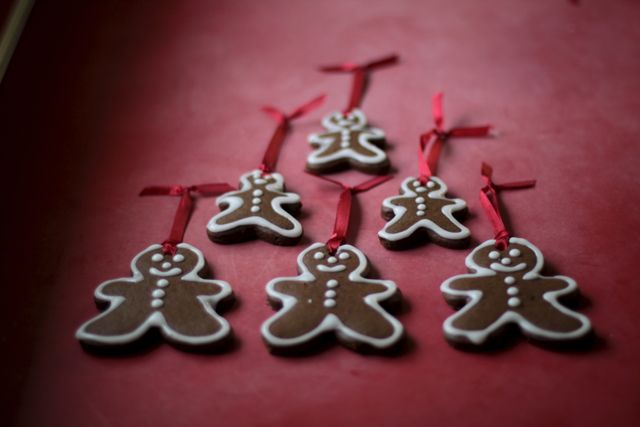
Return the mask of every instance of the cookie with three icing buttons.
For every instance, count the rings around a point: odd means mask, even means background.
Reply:
[[[389,161],[387,155],[382,149],[385,145],[385,133],[380,129],[368,126],[366,117],[362,111],[356,108],[347,113],[335,112],[325,117],[322,122],[327,131],[323,133],[309,135],[309,143],[314,147],[314,151],[308,156],[306,167],[310,171],[317,173],[325,173],[351,167],[367,173],[376,174],[385,173],[389,168]]]
[[[161,245],[152,245],[134,257],[131,264],[132,277],[109,280],[99,285],[95,292],[96,304],[105,311],[83,324],[76,333],[76,338],[86,347],[96,349],[119,348],[136,345],[154,331],[171,344],[193,350],[218,348],[227,343],[231,333],[229,323],[214,310],[221,302],[231,302],[233,295],[229,283],[219,280],[204,279],[201,275],[206,272],[206,264],[202,252],[188,244],[180,242],[174,255],[164,253]]]
[[[387,350],[396,345],[405,333],[400,322],[383,308],[381,304],[397,303],[402,297],[393,281],[364,278],[369,266],[365,254],[351,245],[341,245],[335,254],[331,255],[324,243],[314,243],[302,252],[297,259],[299,275],[295,277],[276,278],[266,285],[269,303],[280,310],[262,325],[261,331],[265,342],[273,351],[299,351],[315,344],[323,335],[334,334],[340,343],[354,350]]]
[[[468,246],[470,238],[470,231],[455,218],[467,215],[467,205],[462,199],[446,197],[447,186],[439,177],[431,176],[424,185],[417,178],[409,177],[405,179],[401,185],[400,195],[384,199],[382,206],[382,217],[389,221],[378,234],[381,244],[389,249],[403,249],[420,241],[428,239],[443,246],[456,248]]]
[[[298,242],[303,234],[302,226],[295,217],[302,207],[299,195],[285,191],[284,179],[281,174],[273,172],[266,174],[259,170],[254,170],[241,176],[239,190],[226,193],[217,198],[216,203],[221,208],[221,212],[214,216],[207,225],[207,232],[211,240],[218,243],[234,243],[256,237],[271,243],[279,245],[292,245]]]
[[[481,347],[493,344],[505,333],[518,329],[528,338],[545,343],[569,343],[582,340],[591,334],[591,324],[587,317],[563,305],[562,301],[576,297],[579,291],[575,280],[565,276],[542,276],[540,272],[545,261],[539,249],[525,239],[512,237],[504,250],[496,249],[494,240],[488,240],[476,248],[466,259],[466,266],[473,273],[455,276],[442,283],[441,290],[446,301],[454,307],[463,306],[458,312],[447,318],[443,325],[444,335],[450,343],[474,347]]]

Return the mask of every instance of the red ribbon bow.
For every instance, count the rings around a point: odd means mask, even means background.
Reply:
[[[284,138],[288,130],[291,121],[302,116],[316,108],[322,104],[326,96],[321,95],[304,104],[296,109],[291,113],[287,115],[274,107],[270,106],[263,107],[262,110],[268,114],[279,123],[269,143],[260,166],[260,170],[264,173],[270,173],[274,171]]]
[[[439,92],[432,97],[432,108],[435,127],[420,136],[420,143],[418,153],[419,179],[422,184],[425,184],[429,178],[436,173],[438,160],[444,142],[452,137],[478,137],[487,136],[492,126],[488,125],[473,127],[453,128],[448,131],[444,129],[443,122],[444,124],[442,101],[443,93]],[[432,142],[425,158],[423,153],[431,141]]]
[[[343,190],[340,195],[336,213],[336,217],[333,232],[326,245],[330,253],[334,254],[338,247],[342,245],[346,239],[348,228],[353,194],[363,192],[375,187],[392,178],[391,175],[375,177],[362,183],[352,187],[346,185],[336,180],[326,177],[307,172],[316,177],[340,186]]]
[[[510,235],[505,226],[499,207],[497,192],[504,190],[521,189],[534,187],[537,180],[531,180],[497,184],[493,183],[492,178],[492,167],[486,163],[482,163],[481,173],[484,184],[480,192],[480,201],[482,206],[494,229],[496,243],[496,247],[500,250],[505,249],[508,245]]]
[[[234,190],[229,184],[223,183],[214,183],[212,184],[207,184],[188,186],[175,185],[165,186],[150,186],[145,188],[140,192],[140,196],[166,195],[173,196],[180,196],[181,199],[175,214],[173,224],[170,233],[169,238],[162,243],[164,253],[175,254],[177,250],[176,246],[183,241],[184,234],[192,211],[193,203],[193,199],[192,192],[200,196],[213,196],[222,193]]]
[[[320,67],[320,70],[324,72],[349,72],[353,73],[353,81],[350,98],[347,107],[344,111],[345,115],[355,108],[360,106],[366,85],[367,73],[373,69],[395,64],[398,62],[398,55],[393,54],[362,64],[356,64],[350,62],[338,65],[324,66]]]

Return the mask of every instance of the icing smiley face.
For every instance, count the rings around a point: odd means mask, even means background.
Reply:
[[[343,246],[339,248],[335,254],[330,254],[326,246],[321,246],[305,254],[303,258],[305,264],[312,272],[329,273],[344,273],[348,274],[356,269],[359,263],[357,254],[351,250]]]
[[[186,248],[178,248],[175,255],[166,254],[160,249],[146,253],[138,259],[136,266],[140,272],[144,272],[157,277],[175,277],[186,274],[194,270],[197,263],[197,254]]]
[[[483,245],[475,250],[472,256],[472,261],[477,267],[492,270],[493,272],[506,274],[523,275],[534,270],[539,269],[539,260],[534,251],[529,247],[523,244],[512,241],[505,249],[501,250],[492,245]]]
[[[359,110],[355,109],[346,114],[339,112],[335,112],[329,116],[324,120],[323,124],[327,129],[336,131],[345,130],[353,131],[358,130],[362,130],[367,124],[366,116]]]

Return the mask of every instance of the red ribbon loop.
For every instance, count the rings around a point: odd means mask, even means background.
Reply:
[[[202,196],[212,196],[235,189],[228,184],[224,183],[209,184],[197,185],[185,187],[180,185],[160,186],[152,186],[144,188],[139,195],[144,196],[162,195],[177,196],[181,197],[174,219],[169,236],[162,244],[164,253],[176,254],[177,249],[177,245],[183,241],[184,234],[192,211],[193,203],[192,192]]]
[[[271,106],[266,106],[261,109],[268,114],[278,122],[278,126],[274,132],[265,152],[262,162],[259,168],[264,173],[270,173],[274,171],[275,167],[281,148],[283,142],[290,125],[290,121],[298,118],[313,110],[322,104],[326,96],[321,95],[302,105],[288,115]]]
[[[452,137],[480,137],[487,136],[492,126],[490,125],[472,127],[454,128],[447,130],[444,129],[444,123],[443,106],[442,102],[443,96],[443,92],[437,92],[432,99],[432,114],[435,127],[420,136],[420,144],[418,152],[419,180],[424,185],[430,177],[436,174],[438,160],[442,149],[443,143]],[[424,151],[429,147],[425,157]]]
[[[353,73],[353,80],[351,92],[348,104],[344,112],[345,115],[355,108],[360,106],[364,93],[368,72],[374,69],[390,65],[397,64],[399,57],[395,53],[381,58],[373,60],[363,64],[357,64],[349,62],[337,65],[321,66],[319,69],[324,72],[349,72]]]
[[[332,235],[326,243],[327,248],[331,254],[335,253],[339,246],[343,244],[346,238],[348,229],[353,195],[362,192],[364,192],[381,184],[392,178],[391,175],[375,177],[355,186],[351,187],[330,178],[310,173],[311,175],[339,186],[343,189],[340,195],[336,213],[336,217]]]
[[[481,174],[484,185],[481,189],[480,194],[480,201],[483,208],[494,229],[496,246],[500,251],[507,247],[510,235],[505,225],[499,207],[497,191],[529,188],[534,187],[537,180],[530,180],[498,184],[493,183],[492,178],[493,171],[491,166],[482,162]]]

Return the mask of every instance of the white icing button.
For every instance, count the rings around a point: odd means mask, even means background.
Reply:
[[[158,299],[153,299],[151,302],[151,307],[155,308],[159,308],[163,306],[164,304],[164,302],[162,300]]]
[[[152,256],[152,261],[157,262],[161,261],[163,259],[163,255],[157,253]]]
[[[424,203],[425,199],[422,197],[418,197],[415,199],[416,203],[421,204],[419,203]]]
[[[415,187],[418,187],[420,185],[419,181],[415,181],[411,184]]]
[[[430,182],[426,182],[428,183],[426,184],[428,188],[433,188],[435,185],[435,183],[431,181],[428,181]]]
[[[425,192],[427,189],[425,187],[419,186],[421,187],[417,187],[416,190],[418,192]]]
[[[342,149],[343,148],[349,148],[350,145],[348,141],[342,141],[340,145]]]
[[[510,285],[514,284],[516,282],[515,278],[511,276],[507,276],[504,280],[504,283]]]
[[[171,267],[171,263],[169,262],[165,262],[162,264],[162,268],[165,269],[169,269]]]
[[[253,198],[252,200],[252,204],[256,205],[261,203],[261,199],[259,198]]]
[[[263,195],[263,191],[259,189],[257,189],[252,192],[252,195],[258,197]]]
[[[349,253],[345,252],[341,252],[343,253],[340,253],[338,257],[342,260],[346,260],[346,259],[350,258],[350,257]]]
[[[491,251],[488,256],[489,256],[490,259],[498,259],[500,255],[499,252],[495,251]]]
[[[426,209],[426,205],[424,204],[419,204],[417,207],[418,210],[424,210]]]
[[[336,295],[336,291],[332,290],[327,290],[329,291],[326,291],[324,295],[325,295],[326,298],[334,298]]]
[[[512,297],[508,299],[508,302],[507,302],[510,307],[516,307],[520,305],[521,304],[521,300],[519,298],[515,297]]]
[[[513,257],[517,257],[521,255],[521,252],[517,249],[513,249],[509,251],[509,256]]]
[[[317,252],[313,255],[314,259],[319,260],[323,259],[325,255],[323,255],[325,254],[321,252]]]
[[[175,262],[181,262],[185,260],[184,256],[180,254],[177,254],[171,259]]]
[[[250,211],[255,213],[260,211],[260,207],[258,206],[252,206],[250,210]]]
[[[501,262],[503,265],[507,265],[511,264],[511,259],[507,257],[503,258],[502,258]]]
[[[160,287],[165,287],[169,285],[169,281],[166,279],[159,279],[156,283],[157,286]]]
[[[509,287],[507,290],[507,294],[513,296],[518,294],[519,293],[519,289],[516,287]]]
[[[416,213],[417,216],[423,216],[425,215],[425,211],[421,210],[418,210]]]
[[[338,281],[334,279],[331,279],[327,281],[326,286],[330,288],[334,288],[339,286],[339,285]]]
[[[165,295],[165,291],[164,291],[160,289],[157,289],[152,292],[152,297],[157,298],[163,298]]]
[[[337,258],[332,256],[327,259],[327,261],[328,263],[333,264],[337,262]]]
[[[266,180],[261,178],[258,178],[254,180],[254,183],[257,184],[262,185],[260,184],[265,184],[267,181]]]
[[[332,299],[326,299],[324,302],[324,306],[328,308],[334,307],[336,305],[336,301]]]

